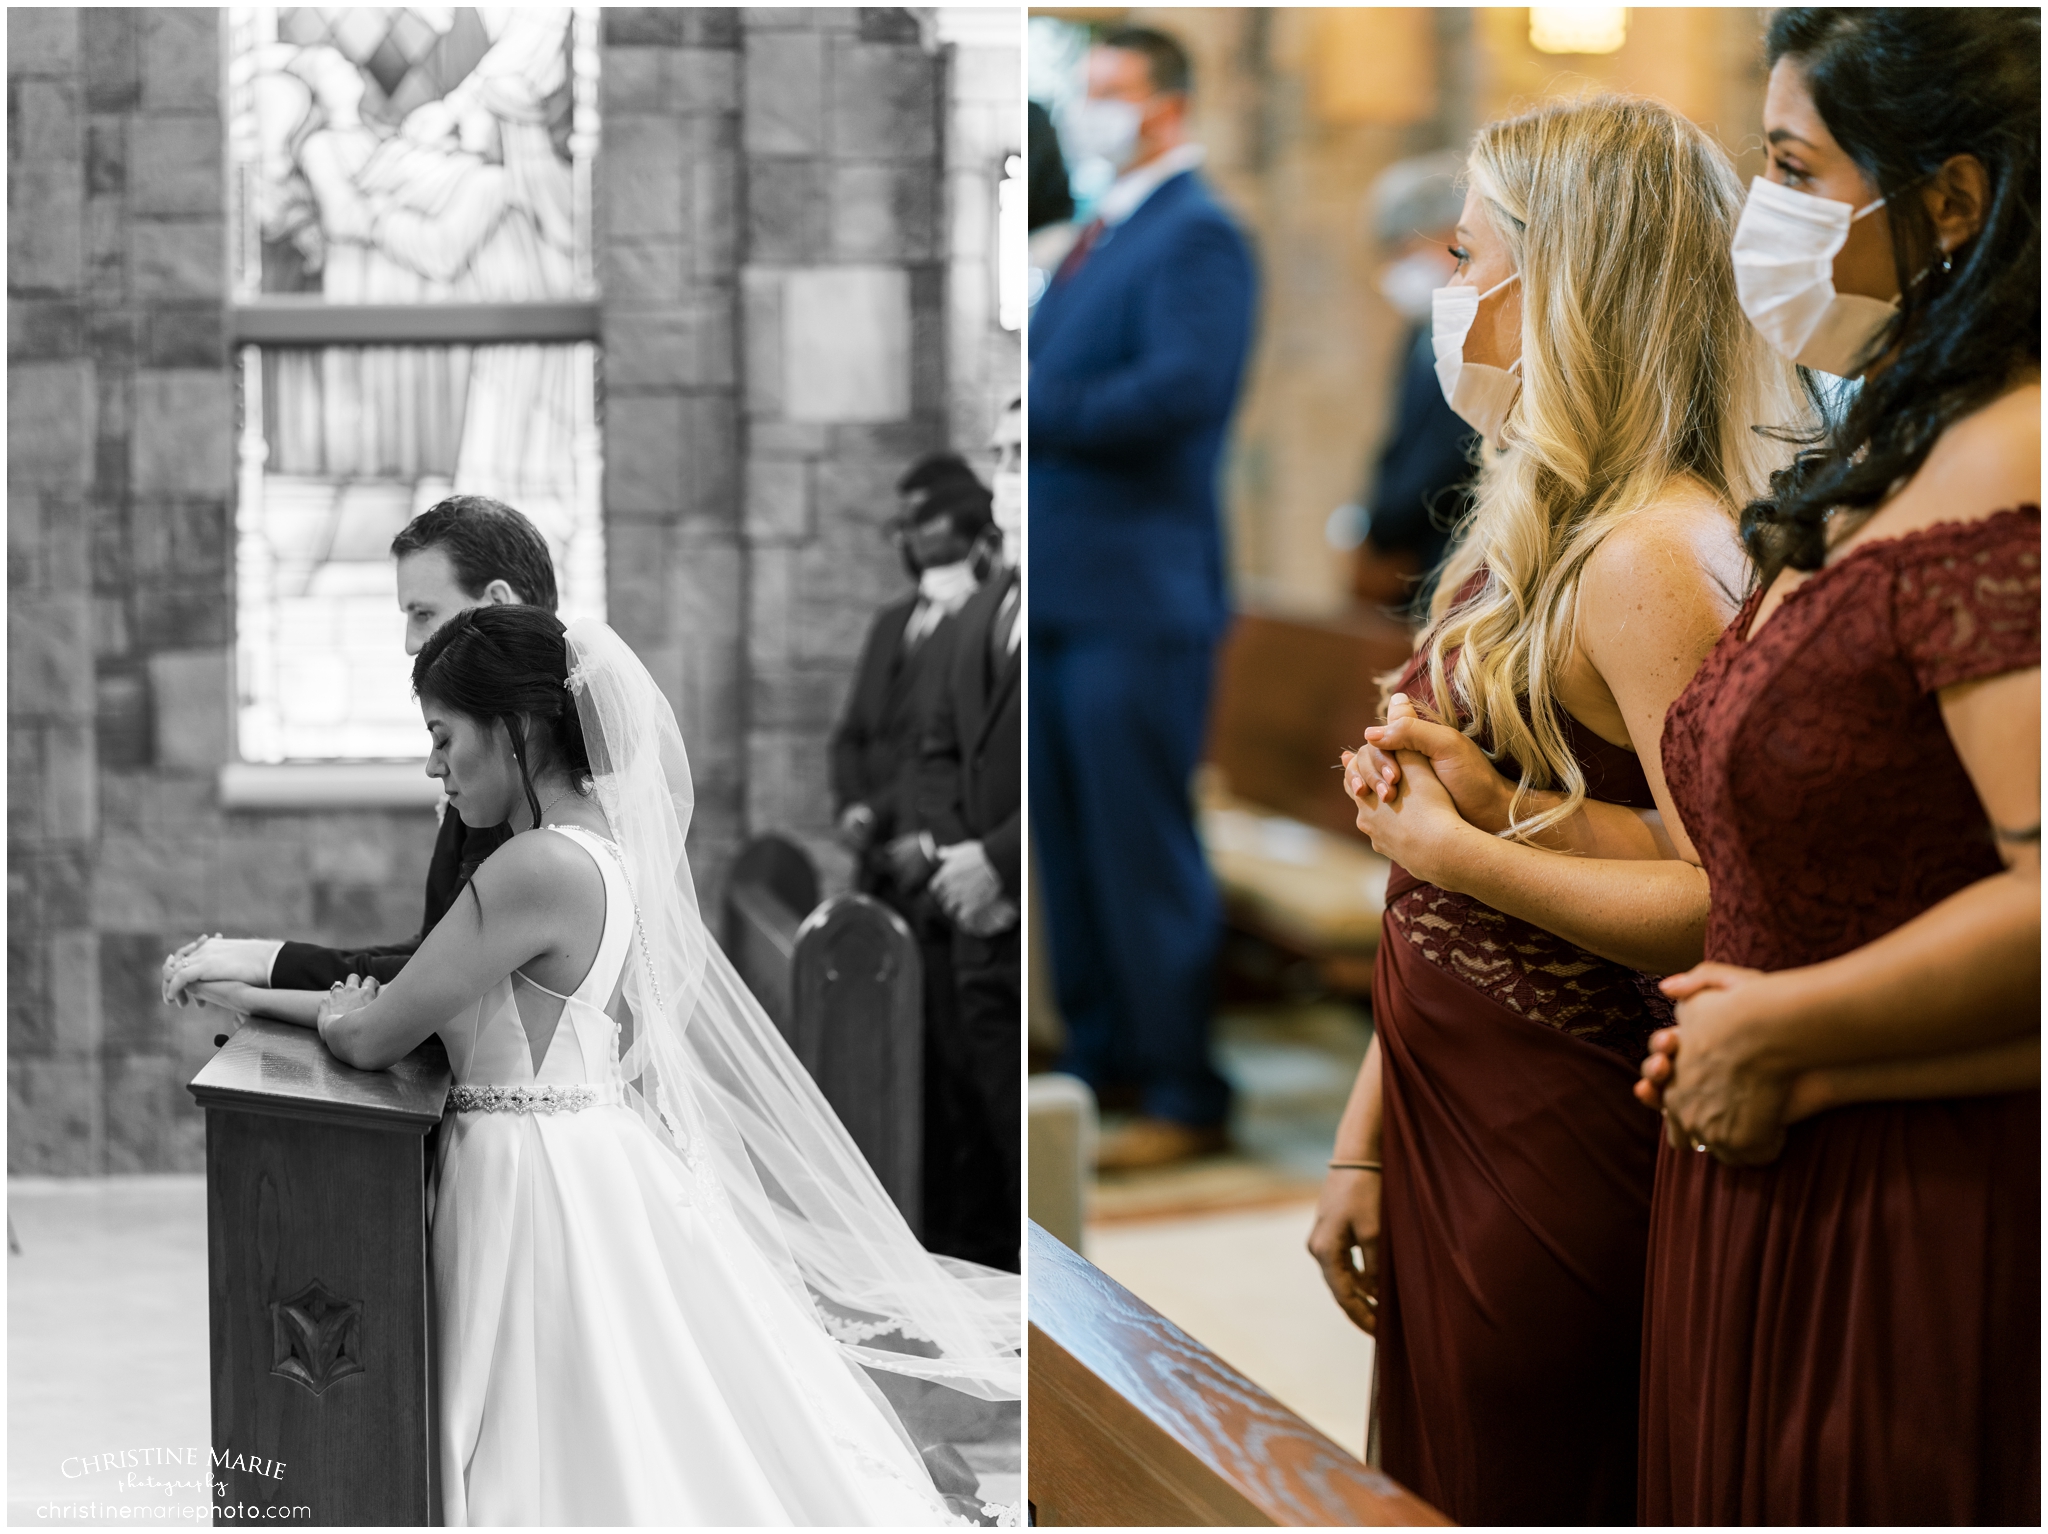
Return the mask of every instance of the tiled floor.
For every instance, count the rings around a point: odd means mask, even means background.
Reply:
[[[1236,1089],[1229,1154],[1158,1172],[1099,1180],[1092,1189],[1084,1255],[1343,1446],[1361,1452],[1370,1390],[1373,1341],[1350,1324],[1330,1299],[1304,1243],[1334,1132],[1370,1036],[1370,1022],[1358,1008],[1327,1003],[1234,1012],[1217,1021],[1218,1060]]]
[[[163,1449],[195,1450],[203,1466],[210,1440],[205,1191],[202,1177],[161,1176],[8,1180],[9,1216],[22,1250],[8,1258],[8,1525],[71,1524],[188,1527],[210,1521],[205,1491],[168,1484],[201,1477],[200,1470],[162,1468]],[[1015,1505],[1022,1496],[1018,1441],[1012,1432],[961,1447],[987,1501]],[[111,1451],[126,1468],[86,1474],[83,1460]],[[199,1511],[197,1517],[167,1515],[168,1506]]]

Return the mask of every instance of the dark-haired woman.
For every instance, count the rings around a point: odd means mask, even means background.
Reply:
[[[693,791],[673,711],[631,651],[603,624],[563,625],[538,607],[486,606],[453,617],[418,652],[413,681],[433,743],[427,770],[468,825],[512,828],[396,980],[341,985],[316,1008],[320,1038],[347,1065],[382,1070],[438,1032],[455,1075],[432,1216],[444,1522],[459,1524],[892,1525],[958,1521],[869,1371],[891,1371],[986,1398],[1016,1395],[1015,1279],[923,1252],[796,1060],[704,932],[684,851]]]
[[[2039,814],[2039,20],[2037,10],[1780,10],[1769,27],[1769,183],[1756,186],[1735,249],[1746,311],[1787,356],[1863,381],[1842,419],[1744,517],[1761,582],[1666,720],[1663,757],[1672,795],[1712,883],[1705,964],[1665,982],[1678,1022],[1655,1037],[1638,1094],[1666,1111],[1647,1274],[1640,1515],[1645,1523],[2039,1524]],[[1863,1101],[1830,1110],[1830,1072]]]

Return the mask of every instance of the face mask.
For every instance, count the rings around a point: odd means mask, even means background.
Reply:
[[[1464,361],[1464,344],[1482,301],[1519,279],[1517,273],[1482,294],[1470,285],[1435,288],[1432,297],[1432,342],[1440,388],[1452,409],[1497,448],[1502,447],[1505,424],[1520,389],[1519,358],[1507,369]]]
[[[1089,97],[1076,102],[1067,114],[1065,147],[1076,160],[1099,157],[1121,172],[1135,155],[1142,118],[1141,108],[1123,100]]]
[[[1377,287],[1382,296],[1407,320],[1418,324],[1432,317],[1434,293],[1449,273],[1450,263],[1447,258],[1430,251],[1416,251],[1382,268],[1377,276]]]
[[[1003,558],[1006,564],[1017,565],[1020,551],[1023,519],[1023,476],[1019,470],[997,471],[993,478],[992,518],[1002,537]]]
[[[918,582],[920,597],[949,613],[956,611],[972,596],[979,583],[970,557],[946,565],[930,567],[921,573]]]
[[[1795,191],[1760,177],[1754,180],[1733,240],[1732,252],[1741,307],[1760,333],[1780,354],[1806,367],[1838,376],[1850,376],[1898,310],[1897,302],[1835,292],[1832,262],[1846,241],[1852,224],[1884,204],[1883,198],[1863,208]]]

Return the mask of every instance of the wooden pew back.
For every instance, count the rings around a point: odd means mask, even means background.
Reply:
[[[796,935],[806,916],[819,904],[819,879],[809,854],[798,844],[780,834],[768,833],[754,838],[742,849],[727,878],[719,936],[724,952],[787,1040],[792,1038],[794,1015],[790,985]]]
[[[1032,1437],[1029,1496],[1038,1525],[1444,1525],[1440,1512],[1342,1449],[1203,1346],[1033,1223],[1029,1235],[1029,1386]]]
[[[794,939],[790,985],[793,995],[791,1045],[914,1231],[920,1231],[923,1096],[923,963],[916,939],[901,916],[867,895],[850,893],[828,899],[805,918]]]

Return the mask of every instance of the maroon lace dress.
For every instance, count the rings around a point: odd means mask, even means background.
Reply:
[[[1651,1031],[1670,1022],[1671,1010],[1649,979],[1512,916],[1417,880],[1397,865],[1391,877],[1372,1002],[1383,1070],[1383,1235],[1375,1403],[1381,1467],[1462,1524],[1607,1524],[1634,1520],[1642,1279],[1659,1122],[1630,1095]],[[1566,719],[1573,749],[1595,797],[1645,808],[1654,804],[1637,758]],[[1426,701],[1429,682],[1418,658],[1401,688]]]
[[[1999,1097],[1855,1105],[1794,1125],[1782,1156],[1766,1168],[1736,1169],[1666,1146],[1659,1156],[1648,1273],[1643,1361],[1642,1523],[2039,1524],[2039,1092]],[[1942,726],[1936,692],[1953,684],[2040,664],[2039,512],[2028,507],[1861,545],[1799,584],[1749,639],[1754,596],[1667,717],[1662,757],[1673,799],[1712,880],[1708,958],[1771,971],[1823,961],[1866,945],[2000,867],[1984,812]]]

